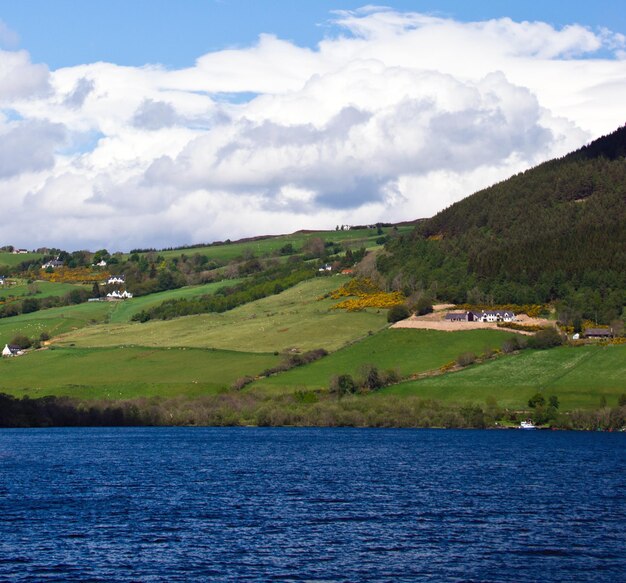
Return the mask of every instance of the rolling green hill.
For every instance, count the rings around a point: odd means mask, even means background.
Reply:
[[[386,329],[378,333],[337,351],[325,358],[310,364],[257,381],[250,388],[276,394],[286,391],[328,389],[331,378],[338,374],[350,374],[358,377],[359,368],[368,364],[374,365],[380,369],[394,369],[404,376],[436,369],[454,360],[461,354],[469,351],[479,354],[488,349],[497,348],[513,334],[497,330],[470,330],[453,333],[428,330],[406,329]]]
[[[152,321],[142,324],[137,323],[96,326],[69,333],[59,338],[56,343],[63,346],[74,345],[84,347],[95,347],[129,345],[162,347],[177,346],[215,348],[248,352],[274,352],[296,347],[302,351],[318,348],[334,350],[372,331],[377,331],[386,325],[386,311],[366,311],[350,314],[340,311],[329,311],[332,300],[318,300],[322,295],[338,287],[348,279],[344,276],[337,275],[308,280],[282,293],[249,303],[226,312],[183,317],[165,321]]]
[[[75,289],[89,289],[92,287],[87,285],[64,283],[54,283],[46,281],[35,281],[30,284],[23,280],[21,280],[15,285],[7,285],[0,287],[0,301],[6,300],[12,298],[16,298],[32,297],[38,299],[45,297],[58,297],[63,296]]]
[[[40,260],[45,256],[39,253],[35,253],[15,254],[8,252],[0,252],[0,267],[5,266],[10,267],[14,267],[25,261]]]
[[[626,345],[603,346],[563,347],[540,351],[527,351],[470,367],[461,371],[431,378],[403,383],[383,390],[383,394],[406,396],[418,396],[422,398],[456,402],[471,402],[484,404],[489,397],[496,399],[499,405],[517,409],[526,408],[528,399],[537,392],[557,396],[564,410],[599,407],[603,396],[609,405],[615,406],[620,395],[626,393]]]
[[[94,302],[71,306],[48,309],[12,317],[0,319],[0,342],[3,346],[11,340],[18,333],[34,339],[39,337],[42,332],[55,336],[108,320],[113,304],[106,302]]]
[[[228,388],[237,377],[256,374],[265,368],[275,365],[280,358],[271,354],[254,354],[239,352],[180,348],[170,349],[117,347],[96,349],[60,348],[35,351],[25,356],[0,361],[0,392],[18,396],[27,395],[31,397],[50,395],[78,397],[82,399],[116,399],[163,397],[183,397],[191,398],[215,393]]]
[[[115,323],[129,322],[134,315],[140,312],[151,308],[165,301],[176,299],[197,297],[206,294],[211,294],[220,289],[226,286],[236,285],[242,281],[241,279],[232,279],[203,285],[191,286],[160,292],[139,297],[127,301],[115,303],[113,307],[109,321]]]
[[[167,260],[184,254],[189,255],[199,254],[209,258],[228,261],[251,254],[259,257],[263,257],[275,254],[287,245],[291,244],[295,252],[299,253],[307,242],[314,238],[320,238],[327,242],[334,242],[354,248],[362,246],[369,248],[377,245],[376,241],[380,236],[375,229],[358,229],[352,230],[297,232],[292,234],[262,237],[229,243],[216,244],[208,246],[193,247],[160,251],[157,252]],[[405,225],[397,228],[399,233],[409,233],[413,228]],[[386,234],[391,232],[391,227],[385,227],[382,231]]]

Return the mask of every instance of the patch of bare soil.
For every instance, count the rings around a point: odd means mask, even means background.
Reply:
[[[511,331],[526,335],[532,335],[532,332],[514,330],[507,328],[499,328],[496,323],[480,322],[445,321],[445,316],[448,309],[444,309],[422,316],[412,316],[407,319],[397,322],[390,327],[395,328],[404,328],[425,329],[454,332],[452,331],[483,329],[493,329],[507,331]],[[535,325],[544,327],[549,326],[553,326],[555,323],[545,319],[537,318],[531,318],[523,314],[516,317],[515,323],[523,325]]]

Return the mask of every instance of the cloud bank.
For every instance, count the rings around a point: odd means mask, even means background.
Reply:
[[[3,243],[32,248],[41,245],[119,250],[140,246],[164,246],[355,223],[406,220],[428,216],[477,190],[611,131],[624,122],[623,97],[626,86],[626,39],[619,34],[572,25],[558,30],[545,23],[502,19],[469,23],[381,8],[334,14],[340,33],[310,50],[270,35],[261,35],[254,46],[213,52],[199,57],[192,68],[174,70],[148,65],[137,69],[103,62],[50,71],[45,65],[32,63],[26,51],[0,50],[0,193],[4,206],[0,219]]]

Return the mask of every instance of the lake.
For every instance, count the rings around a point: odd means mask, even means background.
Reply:
[[[615,581],[626,580],[626,434],[600,433],[445,430],[254,428],[68,428],[0,430],[0,581],[194,581]]]

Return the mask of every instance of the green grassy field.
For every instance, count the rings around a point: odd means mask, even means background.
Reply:
[[[28,261],[36,259],[42,259],[44,255],[37,253],[15,254],[7,252],[0,252],[0,266],[5,265],[3,266],[14,267],[18,265],[24,261]]]
[[[92,302],[43,310],[36,312],[3,319],[0,319],[0,343],[8,343],[17,334],[24,334],[30,338],[37,338],[43,332],[47,332],[51,337],[84,328],[95,324],[107,322],[128,322],[135,313],[169,299],[195,296],[213,292],[225,285],[232,285],[241,280],[226,280],[226,281],[199,286],[192,286],[149,295],[122,302]],[[63,295],[78,285],[67,284],[44,282],[37,282],[43,294],[48,295],[48,289],[56,291],[59,295]],[[12,290],[23,286],[14,286]],[[42,297],[38,295],[32,297]]]
[[[428,330],[408,329],[387,329],[344,348],[316,362],[267,378],[261,379],[249,387],[253,389],[274,393],[304,389],[308,390],[328,388],[330,380],[336,374],[358,374],[359,367],[365,364],[372,364],[383,370],[396,368],[403,376],[435,369],[455,359],[461,353],[471,351],[481,354],[487,348],[498,348],[507,338],[512,337],[512,333],[493,330],[471,330],[452,333]]]
[[[79,284],[60,283],[56,283],[45,281],[36,281],[32,284],[28,284],[23,280],[19,280],[18,285],[4,286],[0,287],[0,300],[7,299],[11,296],[17,298],[29,296],[38,299],[45,297],[59,297],[64,296],[69,292],[75,289],[91,289],[91,286]],[[31,293],[34,289],[35,293]]]
[[[56,348],[31,352],[21,357],[0,359],[0,392],[20,396],[64,395],[90,399],[118,399],[155,396],[172,397],[180,396],[193,397],[214,393],[229,386],[239,376],[256,374],[277,362],[279,358],[271,354],[253,354],[237,352],[179,348],[175,349],[113,348],[98,349]]]
[[[336,275],[306,281],[282,293],[253,302],[221,314],[209,314],[183,317],[168,321],[152,321],[142,324],[111,324],[75,331],[58,339],[58,344],[67,346],[71,343],[81,347],[129,345],[166,347],[175,346],[214,348],[247,352],[273,352],[295,347],[304,350],[324,347],[328,350],[335,350],[356,339],[367,335],[369,331],[375,332],[386,326],[386,310],[351,313],[328,310],[335,302],[331,300],[317,300],[320,296],[341,286],[348,278],[344,276]]]
[[[183,287],[178,289],[165,291],[134,298],[123,302],[116,302],[113,307],[109,321],[113,323],[129,322],[132,316],[137,313],[151,308],[165,301],[169,300],[195,297],[207,294],[211,294],[221,288],[238,284],[243,279],[232,279],[204,285]]]
[[[361,229],[351,231],[318,231],[310,233],[296,233],[288,235],[282,235],[259,240],[203,247],[161,251],[157,253],[167,259],[179,256],[183,253],[187,255],[201,254],[211,259],[218,259],[228,261],[240,257],[246,252],[250,252],[259,257],[267,256],[275,253],[282,247],[290,243],[298,253],[305,243],[312,238],[319,237],[326,241],[349,245],[352,248],[364,247],[369,248],[376,246],[376,240],[379,236],[376,229]],[[410,232],[414,227],[401,227],[397,230],[401,233]],[[383,228],[385,234],[390,232],[392,228]]]
[[[562,410],[569,410],[581,407],[598,407],[603,396],[609,405],[615,405],[620,394],[626,393],[626,345],[613,346],[561,347],[543,351],[526,351],[482,364],[473,366],[458,372],[422,380],[404,383],[384,390],[382,394],[395,395],[412,395],[448,401],[484,403],[488,397],[495,398],[499,405],[514,408],[526,408],[529,397],[539,391],[543,392],[546,396],[555,395],[559,398]]]
[[[91,302],[72,306],[47,309],[12,317],[0,319],[0,342],[2,346],[10,341],[17,334],[23,334],[31,338],[38,338],[42,332],[47,332],[51,337],[107,320],[113,307],[113,303],[105,302]]]

